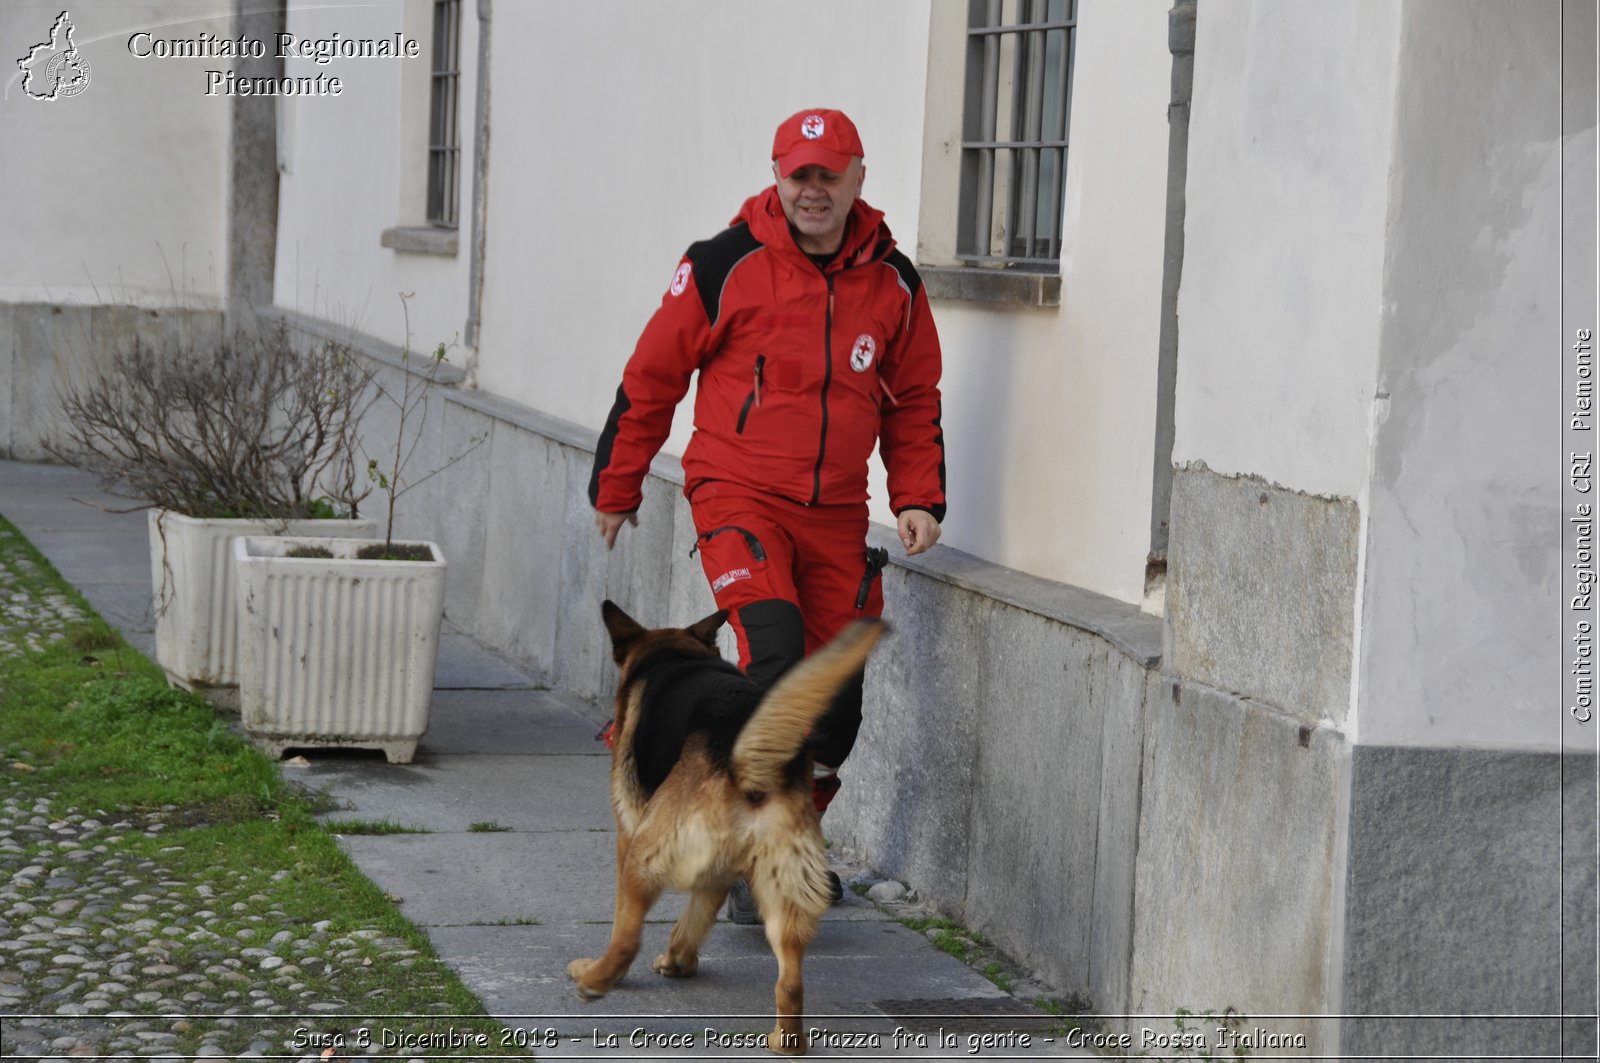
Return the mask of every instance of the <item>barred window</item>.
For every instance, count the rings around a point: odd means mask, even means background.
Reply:
[[[433,35],[427,204],[427,220],[432,225],[449,228],[458,227],[460,143],[458,113],[461,0],[435,0],[433,7]]]
[[[1059,271],[1077,0],[969,0],[957,258],[967,263],[1043,272]]]

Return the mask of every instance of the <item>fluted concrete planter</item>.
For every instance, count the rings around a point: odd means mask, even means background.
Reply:
[[[239,581],[240,665],[240,704],[243,727],[256,746],[274,757],[291,747],[329,746],[382,749],[390,763],[409,763],[427,726],[444,601],[446,564],[436,543],[419,543],[431,550],[433,561],[361,560],[354,555],[371,540],[247,536],[233,545]],[[285,556],[294,546],[323,546],[336,556],[329,558]]]
[[[170,510],[150,510],[148,518],[157,658],[171,683],[188,689],[232,686],[238,684],[236,582],[233,541],[238,535],[275,536],[283,534],[371,538],[376,532],[375,520],[298,520],[204,519],[189,517]]]

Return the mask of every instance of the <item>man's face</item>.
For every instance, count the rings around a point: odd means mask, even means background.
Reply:
[[[800,166],[785,177],[779,176],[774,164],[777,191],[786,217],[795,231],[798,245],[809,254],[831,254],[840,247],[852,206],[860,194],[864,178],[864,166],[860,157],[852,159],[843,174],[815,165]]]

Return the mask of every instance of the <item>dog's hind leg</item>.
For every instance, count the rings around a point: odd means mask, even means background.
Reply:
[[[698,966],[698,951],[708,935],[727,894],[727,889],[695,890],[672,932],[666,952],[655,958],[653,969],[665,977],[689,977],[696,973]]]
[[[774,1028],[767,1038],[767,1048],[774,1053],[795,1055],[804,1054],[808,1046],[802,1023],[804,1008],[803,964],[805,950],[816,930],[819,919],[777,898],[757,897],[763,912],[774,912],[765,919],[766,936],[778,962],[778,976],[775,988],[776,1020]]]
[[[631,870],[624,857],[619,863],[615,917],[611,939],[607,950],[600,958],[575,960],[568,966],[568,974],[577,984],[579,995],[587,1000],[604,996],[626,973],[639,950],[643,920],[660,894],[661,886],[647,882]],[[619,842],[619,855],[624,849]]]

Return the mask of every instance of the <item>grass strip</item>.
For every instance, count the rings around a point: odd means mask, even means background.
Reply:
[[[322,1043],[359,1056],[365,1039],[408,1038],[412,1048],[383,1048],[387,1055],[528,1056],[433,951],[426,937],[359,871],[316,816],[317,797],[294,786],[196,695],[168,688],[158,667],[129,646],[7,521],[0,517],[0,749],[0,989],[0,1012],[50,1016],[49,1020],[10,1021],[0,1051],[9,1054],[29,1038],[74,1038],[110,1050],[137,1043],[162,1055],[314,1053]],[[448,1042],[479,1033],[489,1042],[452,1048]]]
[[[1023,972],[1012,960],[979,934],[946,917],[931,915],[911,915],[887,905],[884,909],[903,926],[925,936],[939,949],[980,973],[999,989],[1012,995]],[[1028,1002],[1059,1020],[1048,1028],[1048,1032],[1058,1037],[1083,1025],[1077,1016],[1091,1011],[1091,1004],[1082,998],[1054,999],[1036,996]],[[868,885],[856,884],[851,887],[858,895],[870,899]]]

